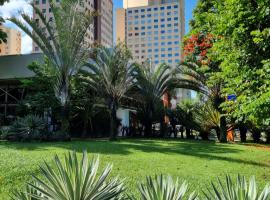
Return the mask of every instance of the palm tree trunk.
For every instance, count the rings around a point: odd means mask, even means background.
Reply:
[[[68,133],[69,131],[69,109],[68,105],[65,105],[61,106],[61,131],[65,133]]]
[[[227,132],[226,121],[226,117],[224,116],[223,115],[220,119],[220,142],[222,143],[226,143],[227,141]]]
[[[116,103],[113,101],[112,100],[110,107],[111,108],[110,115],[110,139],[114,140],[115,139],[116,139],[117,132],[116,127],[116,118],[117,120],[116,113]]]
[[[88,129],[88,120],[86,119],[85,118],[84,123],[83,129],[82,138],[86,138],[87,137]]]

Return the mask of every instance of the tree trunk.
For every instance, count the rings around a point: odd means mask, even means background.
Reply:
[[[227,132],[226,121],[226,117],[224,116],[223,115],[220,119],[220,142],[222,143],[226,143],[227,141]]]
[[[117,134],[116,125],[116,118],[117,120],[116,113],[116,104],[113,100],[110,107],[111,108],[110,115],[110,139],[112,140],[116,139]]]
[[[85,120],[84,121],[83,129],[82,138],[86,138],[87,137],[88,129],[88,120],[87,119]]]
[[[244,125],[240,125],[239,129],[240,133],[240,136],[241,142],[246,142],[246,139],[247,129]]]
[[[270,142],[270,131],[269,130],[265,132],[266,136],[266,143],[269,144]]]
[[[69,131],[69,110],[68,105],[65,105],[61,106],[61,131],[64,133],[68,133]]]
[[[215,128],[216,132],[216,134],[219,141],[220,139],[220,128],[218,127]]]
[[[145,124],[145,129],[144,136],[146,137],[150,137],[152,134],[152,123],[149,119]]]
[[[186,128],[186,138],[189,139],[191,138],[191,129],[190,128]]]
[[[252,130],[252,136],[255,143],[259,143],[260,142],[261,132],[259,129],[256,128]]]

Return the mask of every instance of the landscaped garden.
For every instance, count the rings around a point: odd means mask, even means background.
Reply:
[[[203,193],[214,193],[207,199],[230,200],[268,200],[270,195],[270,185],[266,186],[261,196],[257,195],[256,184],[252,178],[248,187],[241,177],[235,185],[227,176],[226,184],[217,189],[210,181],[217,183],[218,176],[224,184],[226,175],[231,176],[235,182],[238,174],[248,177],[255,175],[260,192],[269,181],[270,167],[270,75],[270,18],[269,5],[264,1],[235,0],[213,1],[199,1],[194,13],[190,32],[183,41],[184,58],[176,67],[163,62],[155,66],[150,58],[138,64],[125,43],[120,43],[110,48],[94,44],[90,45],[84,40],[88,30],[99,13],[84,12],[79,1],[61,0],[56,6],[50,0],[51,12],[55,18],[48,21],[35,4],[31,4],[43,25],[42,30],[38,21],[22,13],[20,19],[14,18],[8,19],[26,32],[40,48],[44,54],[43,63],[33,62],[28,67],[36,76],[19,80],[20,86],[26,92],[23,98],[14,108],[15,116],[0,116],[0,199],[6,200],[11,194],[14,200],[35,200],[39,199],[62,200],[89,200],[125,199],[122,194],[135,195],[134,199],[153,200],[180,200],[185,192],[185,184],[176,185],[170,178],[158,177],[154,179],[148,178],[147,186],[141,185],[137,190],[137,184],[146,180],[146,176],[152,176],[162,174],[185,180],[190,184],[190,193],[195,190],[202,198]],[[82,150],[87,150],[90,155],[99,154],[101,159],[101,170],[108,162],[113,164],[112,178],[119,175],[120,179],[105,179],[110,168],[96,174],[97,166],[96,159],[88,162]],[[118,117],[117,112],[123,108],[129,111],[129,127],[125,127],[122,123],[125,119]],[[186,89],[193,92],[194,98],[176,99],[180,89]],[[74,150],[79,153],[79,162],[75,154],[63,155]],[[240,132],[239,143],[235,143],[236,132]],[[62,159],[52,161],[55,153]],[[37,176],[32,183],[31,175]],[[12,194],[17,188],[19,192]],[[49,165],[43,165],[45,160]],[[23,189],[27,182],[27,189]],[[126,189],[123,193],[123,185]]]
[[[170,174],[174,178],[178,177],[187,180],[193,190],[197,189],[202,194],[202,189],[206,190],[207,186],[218,177],[225,181],[225,175],[228,174],[235,178],[239,173],[247,178],[255,174],[257,182],[260,189],[269,182],[270,164],[270,147],[257,147],[251,144],[242,145],[236,144],[220,144],[212,142],[207,142],[183,140],[178,141],[172,140],[122,140],[113,142],[105,140],[76,141],[64,143],[20,143],[0,142],[0,154],[1,158],[0,165],[0,199],[7,199],[10,194],[14,189],[22,187],[26,182],[31,180],[31,174],[39,175],[38,169],[44,160],[51,163],[53,157],[56,153],[62,158],[66,152],[75,150],[81,154],[83,150],[87,150],[90,156],[94,154],[100,154],[101,166],[100,171],[108,163],[113,164],[112,177],[118,175],[125,180],[128,191],[134,194],[138,197],[137,184],[145,179],[149,175]]]

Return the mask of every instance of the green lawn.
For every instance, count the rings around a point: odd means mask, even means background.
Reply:
[[[257,180],[260,186],[270,181],[270,153],[269,149],[237,144],[221,144],[209,142],[165,140],[124,140],[113,142],[109,141],[98,140],[94,141],[76,141],[64,143],[18,143],[0,142],[0,199],[6,200],[13,189],[21,187],[23,183],[29,179],[32,173],[38,174],[38,166],[43,160],[50,161],[55,153],[62,155],[70,150],[75,150],[81,152],[85,149],[90,153],[100,154],[102,167],[107,163],[114,163],[113,175],[119,174],[121,178],[125,178],[130,191],[134,192],[138,181],[144,180],[146,175],[151,175],[163,173],[168,174],[185,179],[195,188],[199,190],[207,185],[218,176],[222,177],[226,174],[231,174],[235,176],[239,173],[246,176],[256,175]]]

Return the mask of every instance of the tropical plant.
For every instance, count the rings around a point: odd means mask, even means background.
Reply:
[[[260,200],[268,200],[270,197],[270,185],[268,184],[266,185],[261,193],[258,192],[255,178],[253,175],[250,179],[248,184],[245,178],[239,175],[238,175],[236,183],[233,182],[230,176],[226,176],[226,180],[225,184],[222,183],[220,179],[218,179],[218,183],[217,185],[213,183],[212,184],[212,189],[208,189],[208,191],[204,193],[207,200]]]
[[[122,99],[127,93],[134,85],[134,79],[132,75],[134,70],[134,66],[131,62],[131,55],[129,51],[126,46],[122,44],[119,44],[113,48],[109,48],[103,47],[98,48],[93,52],[94,58],[86,65],[87,69],[82,71],[83,76],[85,77],[84,81],[101,97],[105,99],[106,105],[110,115],[110,135],[111,139],[116,138],[117,126],[117,121],[116,112]]]
[[[37,200],[41,199],[56,200],[87,200],[91,199],[100,200],[113,200],[111,199],[119,200],[124,198],[124,182],[118,178],[114,178],[110,180],[107,180],[113,166],[109,165],[100,173],[98,173],[99,161],[99,157],[94,156],[89,163],[87,153],[85,150],[81,161],[79,161],[78,156],[75,152],[71,152],[64,156],[64,162],[56,155],[54,158],[53,166],[46,162],[40,168],[41,175],[42,179],[33,175],[34,183],[27,183],[27,189],[22,192],[15,192],[13,199],[28,200]]]
[[[63,131],[68,131],[69,126],[68,117],[68,110],[69,103],[72,77],[76,75],[79,70],[89,57],[89,50],[90,46],[85,39],[87,32],[93,23],[93,12],[86,12],[80,0],[62,0],[58,3],[52,0],[49,0],[49,5],[51,9],[54,19],[46,19],[42,12],[34,2],[30,3],[37,16],[35,19],[25,14],[21,14],[21,17],[25,20],[26,24],[17,18],[13,17],[9,20],[16,24],[20,28],[28,35],[32,38],[34,42],[38,45],[41,50],[48,58],[49,64],[55,71],[55,76],[56,76],[53,87],[54,87],[55,95],[58,99],[62,107],[62,118],[61,127]],[[39,19],[41,23],[37,23]]]
[[[194,109],[193,111],[193,115],[195,123],[199,126],[197,126],[199,132],[203,139],[208,139],[208,136],[211,130],[211,129],[215,129],[218,139],[220,136],[220,122],[221,116],[220,112],[216,109],[213,106],[211,101],[207,101],[202,104],[197,104]]]
[[[206,65],[198,63],[192,62],[183,62],[178,65],[175,70],[174,85],[179,88],[184,88],[193,90],[198,92],[205,96],[203,96],[202,100],[209,100],[213,106],[218,112],[222,113],[221,103],[225,102],[221,92],[222,86],[222,81],[215,81],[216,76],[212,74],[218,73],[218,69],[215,68],[216,64],[215,62],[211,62]],[[225,115],[220,115],[220,136],[219,138],[221,142],[227,142],[226,136],[227,132],[226,123],[226,119]]]
[[[7,39],[7,34],[1,29],[2,23],[4,23],[5,22],[3,18],[1,16],[0,19],[0,44],[3,42],[7,42],[6,37]],[[0,0],[0,6],[1,6],[6,2],[8,1],[6,0]]]
[[[150,177],[146,177],[146,183],[140,183],[139,186],[139,191],[141,196],[140,200],[173,200],[190,199],[188,200],[196,199],[196,196],[194,192],[187,197],[188,183],[187,185],[186,181],[181,182],[181,183],[177,180],[174,182],[171,176],[165,176],[161,175],[159,176],[155,176],[154,178]]]
[[[36,139],[41,140],[42,138],[42,134],[45,132],[46,128],[46,124],[43,118],[40,117],[36,115],[29,114],[24,117],[18,119],[14,121],[9,131],[6,135],[5,137],[8,139],[17,140],[27,140]]]
[[[134,75],[136,82],[137,91],[136,95],[137,95],[136,99],[141,102],[141,106],[138,109],[144,114],[144,119],[143,123],[145,127],[145,135],[147,136],[151,135],[152,123],[156,112],[160,111],[162,107],[162,99],[163,95],[171,89],[170,87],[172,83],[172,70],[170,66],[165,64],[162,64],[158,66],[153,66],[150,62],[146,62],[141,65],[136,65],[136,69]]]

